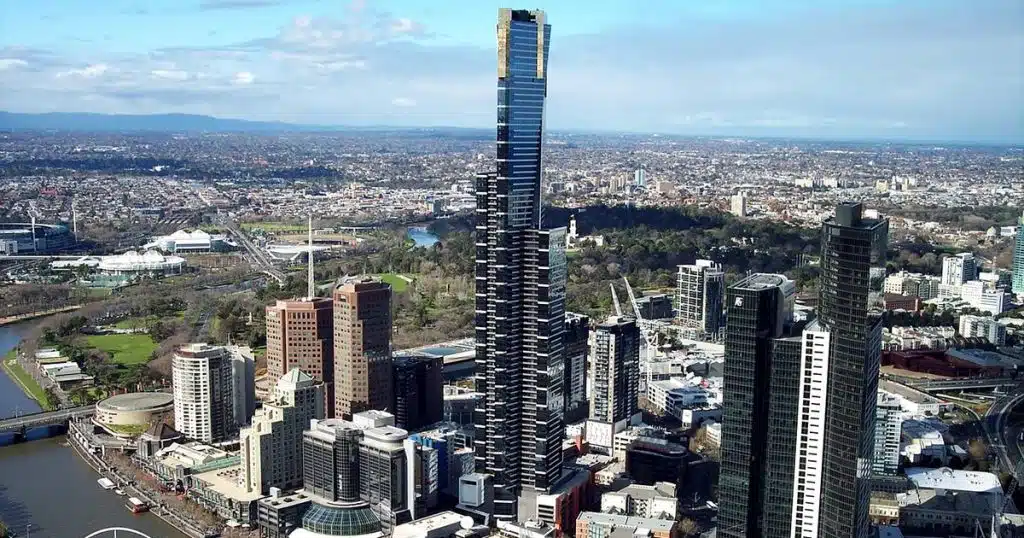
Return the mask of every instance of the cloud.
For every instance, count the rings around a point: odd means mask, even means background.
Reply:
[[[254,83],[255,77],[252,73],[244,71],[235,73],[232,82],[237,85],[248,85]]]
[[[178,70],[170,70],[159,69],[155,70],[151,70],[150,74],[153,78],[158,79],[180,81],[188,80],[189,75],[186,71]]]
[[[102,76],[110,70],[110,66],[104,63],[97,63],[95,64],[90,64],[84,68],[74,69],[58,72],[55,76],[58,78],[70,77],[93,78]]]
[[[404,97],[396,97],[391,101],[392,105],[399,107],[412,107],[416,106],[416,101],[412,99]]]
[[[0,71],[11,69],[28,66],[28,62],[24,60],[13,58],[4,58],[0,60]]]

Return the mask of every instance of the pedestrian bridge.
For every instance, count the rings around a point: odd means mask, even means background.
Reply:
[[[35,427],[61,424],[69,420],[90,416],[94,414],[96,408],[92,405],[31,414],[0,420],[0,433],[4,433],[13,432],[30,429]]]

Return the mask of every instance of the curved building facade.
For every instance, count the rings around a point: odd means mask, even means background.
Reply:
[[[143,426],[163,419],[172,415],[174,408],[174,398],[172,394],[157,392],[141,392],[116,395],[96,403],[96,413],[94,419],[98,424],[117,426]]]

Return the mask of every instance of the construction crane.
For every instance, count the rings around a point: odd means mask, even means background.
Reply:
[[[975,520],[975,524],[974,538],[999,538],[1003,537],[1002,528],[1003,515],[1012,502],[1012,499],[1019,485],[1017,477],[1024,473],[1024,460],[1020,460],[1015,466],[1014,471],[1011,475],[1004,497],[1004,501],[998,511],[991,516],[990,531],[987,536],[979,518]]]
[[[646,373],[644,389],[648,388],[653,380],[653,371],[652,366],[658,350],[658,333],[656,324],[649,320],[645,320],[641,314],[639,306],[632,288],[627,278],[623,277],[629,300],[632,306],[637,325],[646,344],[641,351],[641,367]]]
[[[613,283],[609,283],[611,291],[615,313],[616,317],[623,317],[621,306]]]

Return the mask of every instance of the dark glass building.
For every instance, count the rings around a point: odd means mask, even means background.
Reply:
[[[393,367],[393,383],[395,396],[394,411],[396,426],[410,431],[418,431],[430,425],[441,421],[443,414],[443,378],[442,373],[443,357],[411,356],[402,356],[394,358]]]
[[[793,459],[797,441],[795,431],[799,394],[797,387],[799,375],[800,338],[784,338],[790,326],[795,285],[783,276],[774,274],[754,274],[736,283],[726,291],[727,321],[725,335],[724,391],[718,525],[721,536],[757,538],[789,535],[793,485]],[[773,468],[787,460],[788,468]]]
[[[587,417],[589,411],[586,391],[589,329],[589,318],[583,315],[567,313],[566,318],[565,343],[565,361],[563,381],[564,407],[564,418],[566,423],[571,423],[583,420]]]
[[[836,215],[823,223],[819,311],[820,326],[832,335],[826,396],[824,450],[819,536],[823,538],[863,538],[870,532],[868,513],[874,440],[877,387],[881,350],[880,290],[872,289],[872,268],[884,268],[888,233],[888,220],[864,218],[861,203],[844,203],[836,207]]]
[[[657,482],[669,482],[678,485],[682,483],[690,458],[690,453],[686,447],[681,444],[665,439],[650,437],[640,437],[632,442],[627,448],[625,461],[626,471],[635,482],[644,485],[652,485]]]
[[[476,249],[475,284],[476,390],[483,394],[474,413],[476,471],[493,475],[495,516],[504,519],[518,518],[517,498],[522,494],[549,490],[562,476],[563,396],[564,365],[565,229],[541,229],[540,198],[544,104],[546,94],[548,49],[550,30],[541,11],[500,9],[498,27],[498,69],[496,171],[479,175],[476,180]]]

